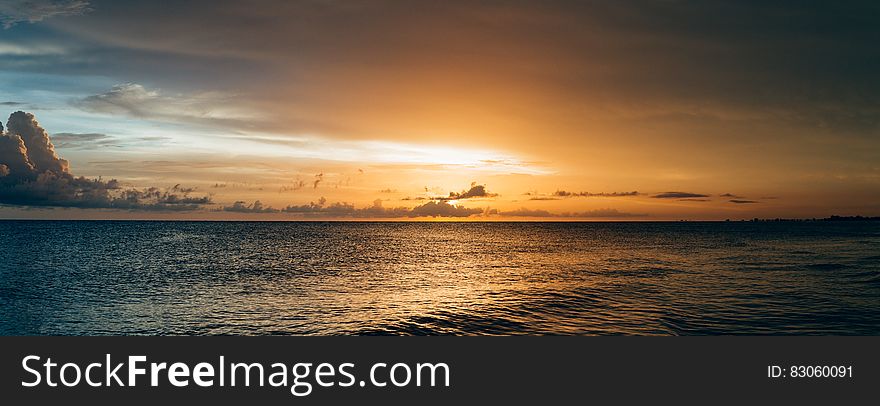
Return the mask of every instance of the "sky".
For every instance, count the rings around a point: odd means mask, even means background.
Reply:
[[[824,217],[831,215],[880,215],[880,6],[872,1],[503,1],[204,1],[0,0],[0,118],[10,115],[0,139],[0,218],[19,218],[515,220],[703,220]]]

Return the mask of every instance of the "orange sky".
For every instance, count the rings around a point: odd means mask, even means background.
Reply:
[[[208,197],[211,202],[183,210],[163,204],[120,207],[116,204],[0,193],[0,215],[11,218],[396,219],[449,218],[475,220],[655,220],[880,215],[880,82],[876,75],[880,57],[875,5],[730,4],[643,1],[625,5],[572,3],[420,4],[409,2],[193,2],[167,7],[121,2],[92,1],[87,9],[71,8],[44,18],[6,14],[0,45],[0,106],[33,113],[74,176],[119,180],[123,188],[193,189],[188,196]],[[449,193],[464,193],[482,185],[483,194],[452,200]]]

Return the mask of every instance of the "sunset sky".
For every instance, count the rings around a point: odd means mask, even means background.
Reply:
[[[569,1],[201,1],[173,2],[2,0],[0,4],[0,108],[5,134],[0,139],[0,218],[320,219],[619,220],[732,219],[880,214],[880,2]],[[45,130],[55,149],[45,143],[40,128]]]

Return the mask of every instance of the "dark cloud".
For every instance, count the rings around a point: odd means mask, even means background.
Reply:
[[[761,203],[758,201],[751,200],[737,199],[732,199],[728,201],[736,204],[748,204]]]
[[[321,182],[323,181],[324,175],[323,173],[318,173],[320,174],[316,174],[312,184],[313,185],[313,189],[316,189]]]
[[[562,190],[558,190],[552,194],[553,196],[560,197],[623,197],[638,196],[639,192],[635,191],[629,192],[601,192],[597,193],[585,192],[570,192]]]
[[[561,199],[554,197],[540,196],[536,196],[528,199],[528,200],[539,201],[548,201],[559,200]]]
[[[264,207],[261,201],[257,200],[251,204],[247,204],[246,202],[242,201],[238,201],[234,202],[232,206],[226,206],[222,207],[222,211],[244,213],[275,213],[280,211],[271,207]]]
[[[709,195],[695,193],[685,192],[665,192],[652,196],[652,198],[667,199],[675,199],[698,198],[702,198],[709,197]]]
[[[166,190],[156,188],[138,189],[123,189],[116,180],[89,179],[84,177],[77,177],[70,173],[68,161],[58,156],[47,132],[40,125],[32,114],[19,111],[10,115],[5,132],[0,124],[0,204],[27,206],[54,207],[109,208],[140,210],[193,210],[210,203],[210,197],[191,197],[192,189],[182,188],[178,185]]]
[[[344,202],[339,202],[328,204],[324,197],[317,201],[302,205],[290,205],[280,210],[280,212],[309,217],[369,218],[405,218],[428,217],[455,217],[459,218],[482,214],[485,210],[477,208],[468,208],[458,205],[452,205],[444,201],[436,202],[430,202],[411,208],[404,207],[388,208],[384,207],[381,199],[376,199],[371,207],[357,208],[352,204]],[[245,209],[251,207],[242,203],[240,208]]]
[[[638,0],[622,4],[615,2],[418,2],[380,1],[364,2],[263,0],[254,4],[223,0],[175,2],[172,11],[143,2],[104,2],[86,17],[57,22],[62,34],[114,46],[118,53],[95,53],[93,67],[104,73],[133,72],[167,81],[197,81],[229,83],[256,82],[252,70],[238,70],[234,62],[245,60],[274,74],[255,97],[287,97],[288,83],[302,108],[322,102],[334,108],[331,121],[345,120],[337,111],[350,106],[397,115],[400,110],[386,108],[400,97],[376,98],[374,93],[360,92],[350,76],[378,81],[385,92],[396,92],[381,78],[396,78],[409,93],[438,74],[424,66],[445,68],[444,72],[469,74],[448,83],[449,95],[468,94],[482,102],[496,101],[522,86],[558,89],[558,93],[604,98],[602,106],[644,104],[660,115],[700,118],[729,110],[768,114],[804,122],[876,127],[878,120],[878,49],[877,4],[871,1],[821,2],[785,1],[772,2],[676,1]],[[417,111],[430,105],[430,98],[407,98],[402,106]],[[504,92],[482,86],[500,81],[509,83]],[[530,110],[528,120],[543,124],[539,109]],[[284,69],[267,69],[263,65],[284,65]],[[287,104],[277,103],[282,111],[292,111]],[[435,87],[425,86],[426,92],[439,93]],[[528,67],[515,62],[530,59]],[[413,78],[403,74],[426,72]]]
[[[81,0],[3,0],[0,4],[0,22],[6,30],[22,22],[35,23],[51,17],[82,15],[90,10],[89,1]]]
[[[461,200],[479,198],[488,198],[497,197],[499,194],[488,192],[485,185],[479,185],[472,181],[470,189],[463,191],[459,193],[455,192],[450,192],[448,197],[436,197],[432,200],[446,201],[451,200]]]
[[[723,193],[725,194],[720,194],[719,197],[728,198],[735,198],[733,199],[739,198],[743,198],[743,196],[736,195],[729,193]]]
[[[5,101],[7,102],[0,102],[0,106],[3,106],[12,107],[24,105],[24,103],[9,101]]]
[[[590,210],[581,212],[572,212],[554,213],[544,210],[534,210],[525,208],[521,208],[516,210],[499,212],[501,216],[522,217],[572,218],[623,218],[646,217],[649,215],[645,214],[622,212],[612,208]]]

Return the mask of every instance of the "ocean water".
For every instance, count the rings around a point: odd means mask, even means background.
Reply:
[[[767,334],[880,335],[880,222],[488,223],[346,223],[47,221],[0,221],[0,335],[184,334],[188,335],[349,334],[449,334],[453,335],[572,334],[680,335]]]

